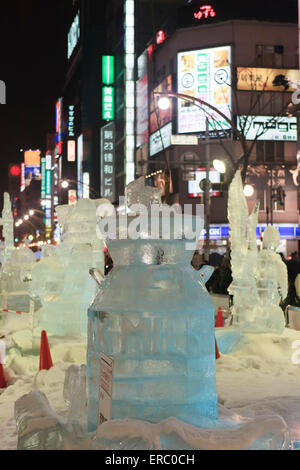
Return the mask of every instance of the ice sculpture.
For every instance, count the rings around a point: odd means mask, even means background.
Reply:
[[[10,258],[10,256],[14,249],[14,221],[11,207],[11,203],[9,193],[5,192],[4,195],[4,202],[3,207],[2,216],[0,220],[0,225],[2,225],[2,233],[5,240],[4,263]]]
[[[243,186],[240,171],[237,171],[229,188],[228,213],[228,218],[230,226],[231,262],[233,280],[228,290],[233,296],[233,321],[244,329],[251,329],[255,331],[272,331],[279,334],[283,332],[285,325],[283,310],[279,307],[280,297],[284,299],[287,294],[287,270],[279,255],[274,252],[279,245],[280,237],[278,230],[272,226],[268,226],[264,233],[263,249],[258,252],[256,238],[256,228],[258,221],[259,202],[255,204],[252,214],[248,217],[248,207],[243,191]]]
[[[34,390],[28,394],[24,395],[15,402],[15,417],[18,435],[18,439],[17,450],[86,450],[91,449],[91,439],[84,432],[76,422],[71,427],[67,425],[67,420],[62,417],[52,410],[45,394],[38,390]]]
[[[133,205],[143,205],[147,207],[151,204],[156,203],[161,204],[161,197],[164,190],[157,190],[155,187],[145,186],[145,177],[141,175],[141,177],[134,181],[128,184],[128,185],[125,189],[125,193],[126,205],[129,207]]]
[[[256,320],[253,308],[258,301],[258,296],[256,278],[257,248],[256,237],[256,229],[258,218],[259,205],[256,204],[250,217],[246,200],[243,190],[243,185],[240,171],[237,171],[229,187],[228,208],[228,217],[230,229],[231,262],[232,276],[233,280],[227,291],[233,296],[233,308],[232,310],[234,322],[243,328],[255,326]]]
[[[278,229],[273,226],[267,226],[264,232],[263,241],[263,249],[258,253],[257,266],[257,289],[259,297],[258,303],[254,306],[254,315],[256,319],[257,329],[264,331],[273,331],[281,335],[285,327],[285,320],[283,312],[279,305],[281,300],[285,299],[287,295],[288,285],[288,277],[286,264],[282,260],[279,254],[275,252],[280,242],[280,235]]]
[[[157,423],[152,423],[136,419],[111,420],[102,424],[92,433],[87,433],[76,421],[63,418],[52,410],[46,396],[40,390],[34,390],[28,394],[21,397],[15,403],[15,415],[18,437],[17,450],[24,450],[168,450],[264,450],[281,449],[288,450],[292,448],[291,434],[284,419],[277,414],[262,415],[252,419],[233,414],[221,407],[222,423],[210,422],[210,427],[199,428],[172,417]]]
[[[213,267],[207,266],[200,271],[193,270],[190,263],[199,235],[204,226],[202,219],[189,244],[185,239],[195,226],[196,216],[187,218],[183,227],[181,214],[144,215],[118,217],[115,231],[108,234],[106,242],[115,266],[101,285],[98,293],[89,309],[87,368],[88,378],[88,420],[89,430],[96,430],[98,422],[100,359],[100,352],[114,356],[115,364],[112,409],[113,418],[132,418],[157,421],[173,416],[196,424],[202,415],[217,418],[217,396],[215,372],[214,307],[204,284],[213,272]],[[139,189],[132,184],[133,191],[127,195],[129,210],[143,202],[146,209],[152,210],[151,195],[143,193],[143,184]],[[139,223],[142,228],[137,239],[130,238],[131,228]],[[169,238],[163,238],[163,226],[169,226],[172,220]],[[153,224],[162,228],[157,237],[151,236]],[[170,206],[159,206],[162,211]]]
[[[86,311],[96,292],[97,285],[88,272],[92,267],[104,272],[104,251],[103,240],[99,239],[96,232],[97,218],[96,210],[104,202],[106,206],[113,207],[111,203],[105,199],[94,200],[88,199],[81,199],[74,205],[57,206],[56,210],[59,224],[62,230],[62,242],[56,247],[43,249],[41,261],[33,268],[31,288],[32,295],[40,297],[43,305],[40,315],[40,327],[51,334],[62,336],[67,334],[87,336],[87,318]]]

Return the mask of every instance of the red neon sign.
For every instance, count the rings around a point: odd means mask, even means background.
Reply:
[[[16,165],[13,165],[10,169],[10,175],[15,177],[20,175],[21,171],[20,167]]]
[[[161,44],[165,41],[166,37],[166,35],[164,31],[163,30],[159,30],[156,36],[156,41],[157,45]]]
[[[204,5],[199,8],[199,11],[194,13],[194,17],[197,19],[207,19],[210,17],[214,17],[216,14],[212,6],[210,5]]]

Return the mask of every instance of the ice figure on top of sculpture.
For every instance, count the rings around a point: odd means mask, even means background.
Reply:
[[[88,425],[90,431],[95,430],[99,422],[99,398],[100,352],[113,356],[115,363],[112,402],[112,419],[131,418],[156,422],[172,416],[197,426],[203,417],[217,419],[217,397],[215,367],[214,306],[205,286],[214,269],[207,265],[200,271],[195,270],[189,265],[203,225],[203,216],[186,216],[184,221],[179,211],[160,203],[160,192],[144,186],[143,179],[139,179],[126,188],[127,204],[129,213],[103,219],[102,229],[106,227],[106,242],[115,266],[102,283],[96,296],[88,311],[88,342],[87,363],[88,385]]]
[[[280,240],[280,235],[278,229],[273,226],[266,226],[264,233],[262,250],[258,252],[257,267],[257,289],[259,297],[258,303],[254,306],[254,313],[256,320],[256,329],[263,331],[273,331],[280,334],[284,331],[285,325],[285,320],[283,312],[279,305],[281,300],[285,299],[287,295],[288,285],[288,277],[286,264],[282,260],[280,255],[276,253]]]
[[[246,199],[244,193],[242,180],[240,171],[237,171],[229,187],[228,208],[228,216],[230,231],[232,282],[228,290],[233,297],[233,322],[244,328],[255,326],[255,321],[254,306],[258,301],[258,295],[256,281],[257,250],[256,235],[256,229],[258,218],[259,203],[256,203],[250,217]]]
[[[87,336],[87,317],[86,312],[89,305],[95,296],[97,284],[88,272],[93,268],[104,273],[104,248],[103,239],[99,239],[96,232],[97,220],[97,208],[103,204],[107,209],[114,210],[112,205],[107,199],[79,199],[75,205],[64,205],[56,207],[58,221],[62,231],[61,243],[55,247],[44,247],[41,259],[33,269],[31,290],[33,295],[39,296],[43,305],[40,315],[40,327],[53,335],[63,336],[69,334]]]

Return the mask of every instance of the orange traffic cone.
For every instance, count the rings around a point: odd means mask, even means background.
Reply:
[[[46,332],[44,329],[41,334],[40,353],[39,371],[40,370],[47,370],[54,366],[52,360],[49,346]]]
[[[4,369],[2,364],[0,361],[0,389],[2,388],[6,388],[7,386],[7,385],[4,374]]]
[[[223,316],[222,308],[220,306],[218,309],[216,322],[215,323],[215,327],[224,327]]]
[[[216,359],[220,358],[220,354],[219,352],[217,342],[215,337],[215,359]]]

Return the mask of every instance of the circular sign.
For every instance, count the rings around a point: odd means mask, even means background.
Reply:
[[[181,81],[183,87],[186,88],[191,88],[193,86],[194,82],[194,78],[192,74],[190,73],[185,73],[182,78]]]
[[[214,75],[215,81],[216,83],[221,84],[227,83],[228,76],[228,72],[224,69],[220,69],[215,72],[215,77]]]

